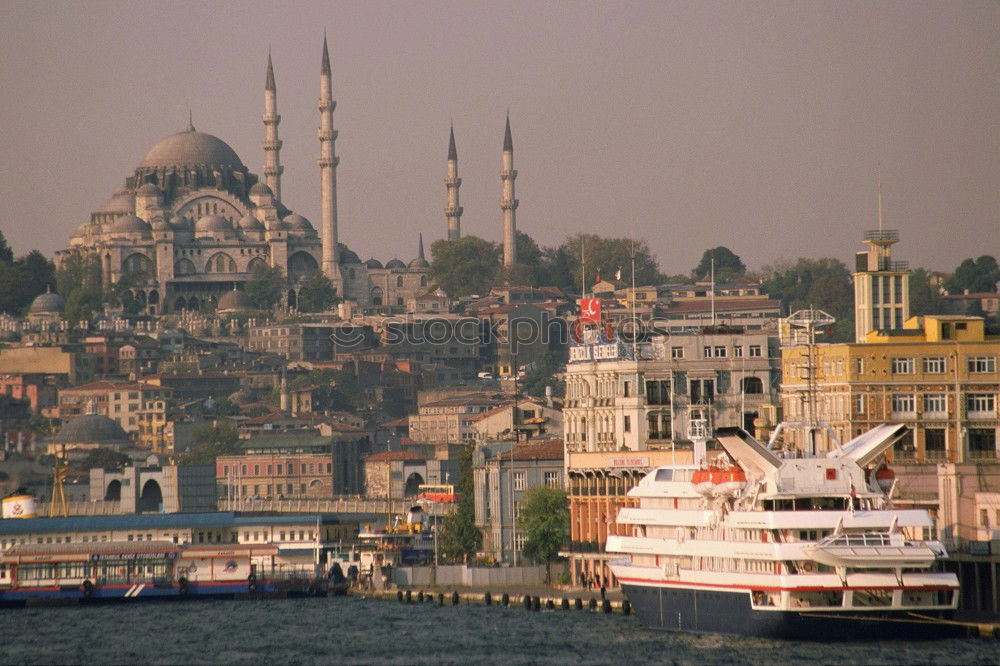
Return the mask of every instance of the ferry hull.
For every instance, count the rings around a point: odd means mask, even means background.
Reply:
[[[744,592],[708,591],[677,588],[622,584],[623,590],[644,625],[653,629],[701,633],[716,633],[786,639],[830,641],[835,640],[866,640],[931,639],[966,636],[966,630],[964,626],[913,617],[908,611],[831,612],[765,611],[752,609],[749,595]],[[951,611],[915,611],[926,618],[950,619]]]

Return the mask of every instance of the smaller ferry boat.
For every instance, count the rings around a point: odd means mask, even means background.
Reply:
[[[358,535],[359,566],[362,579],[366,582],[370,580],[377,585],[374,577],[376,570],[385,573],[386,568],[405,566],[419,566],[433,563],[435,555],[435,534],[427,525],[426,514],[419,505],[414,505],[407,513],[405,519],[399,519],[381,529],[368,525],[364,526]]]
[[[882,462],[885,453],[905,432],[904,425],[886,424],[869,431],[827,455],[785,454],[762,444],[740,428],[722,428],[715,434],[723,450],[710,464],[665,466],[655,469],[628,493],[639,505],[620,509],[617,524],[632,527],[632,534],[609,536],[605,550],[622,555],[609,564],[644,625],[658,629],[804,639],[923,638],[963,635],[964,627],[949,621],[957,607],[959,586],[956,574],[934,570],[948,552],[932,535],[934,524],[927,511],[894,507],[891,499],[895,476]],[[695,460],[706,460],[705,439],[696,442]]]

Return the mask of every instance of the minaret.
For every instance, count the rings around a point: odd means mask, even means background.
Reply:
[[[263,121],[265,128],[263,147],[265,154],[265,161],[263,171],[265,182],[271,190],[276,201],[281,201],[280,179],[284,169],[280,164],[279,153],[283,143],[278,137],[278,128],[281,118],[277,113],[276,94],[276,88],[270,51],[269,50],[267,66],[265,90],[265,111],[263,117]]]
[[[447,222],[447,237],[448,241],[458,240],[461,236],[460,220],[463,210],[459,203],[459,190],[462,180],[458,176],[458,160],[453,127],[451,127],[447,162],[447,173],[445,181],[447,189],[447,204],[445,211]]]
[[[517,262],[516,249],[516,229],[515,212],[519,202],[515,197],[514,182],[518,173],[513,167],[513,148],[509,117],[509,113],[506,122],[503,150],[501,178],[502,184],[502,195],[500,206],[503,212],[503,266],[512,266]]]
[[[333,114],[336,104],[332,98],[331,70],[326,36],[324,35],[320,88],[320,98],[318,104],[320,115],[320,127],[318,133],[321,148],[319,162],[321,176],[321,207],[322,271],[338,289],[339,295],[343,296],[338,262],[337,241],[336,168],[340,160],[335,156],[335,143],[338,133],[333,128]]]

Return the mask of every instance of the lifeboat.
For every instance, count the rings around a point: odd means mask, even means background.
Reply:
[[[696,492],[705,496],[730,497],[737,495],[745,488],[747,482],[745,473],[740,467],[723,463],[717,463],[706,468],[695,471],[692,477],[692,483]]]
[[[895,474],[893,470],[886,466],[881,466],[875,473],[875,479],[878,486],[884,493],[888,493],[892,486],[895,479]]]

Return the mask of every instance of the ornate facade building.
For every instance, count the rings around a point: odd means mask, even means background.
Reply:
[[[193,128],[168,136],[153,146],[118,191],[73,234],[68,249],[56,253],[57,265],[75,253],[99,257],[105,286],[127,278],[137,299],[150,314],[217,307],[223,295],[246,284],[258,266],[280,268],[290,281],[284,304],[295,307],[300,281],[322,269],[340,295],[360,306],[392,309],[404,306],[408,299],[428,292],[428,266],[421,241],[418,257],[407,264],[395,258],[384,265],[374,258],[362,263],[357,254],[337,242],[335,137],[330,62],[324,38],[320,85],[320,154],[322,218],[319,231],[306,218],[290,209],[281,199],[280,140],[278,136],[277,90],[270,54],[267,65],[264,102],[264,178],[252,174],[236,152],[223,140]]]

